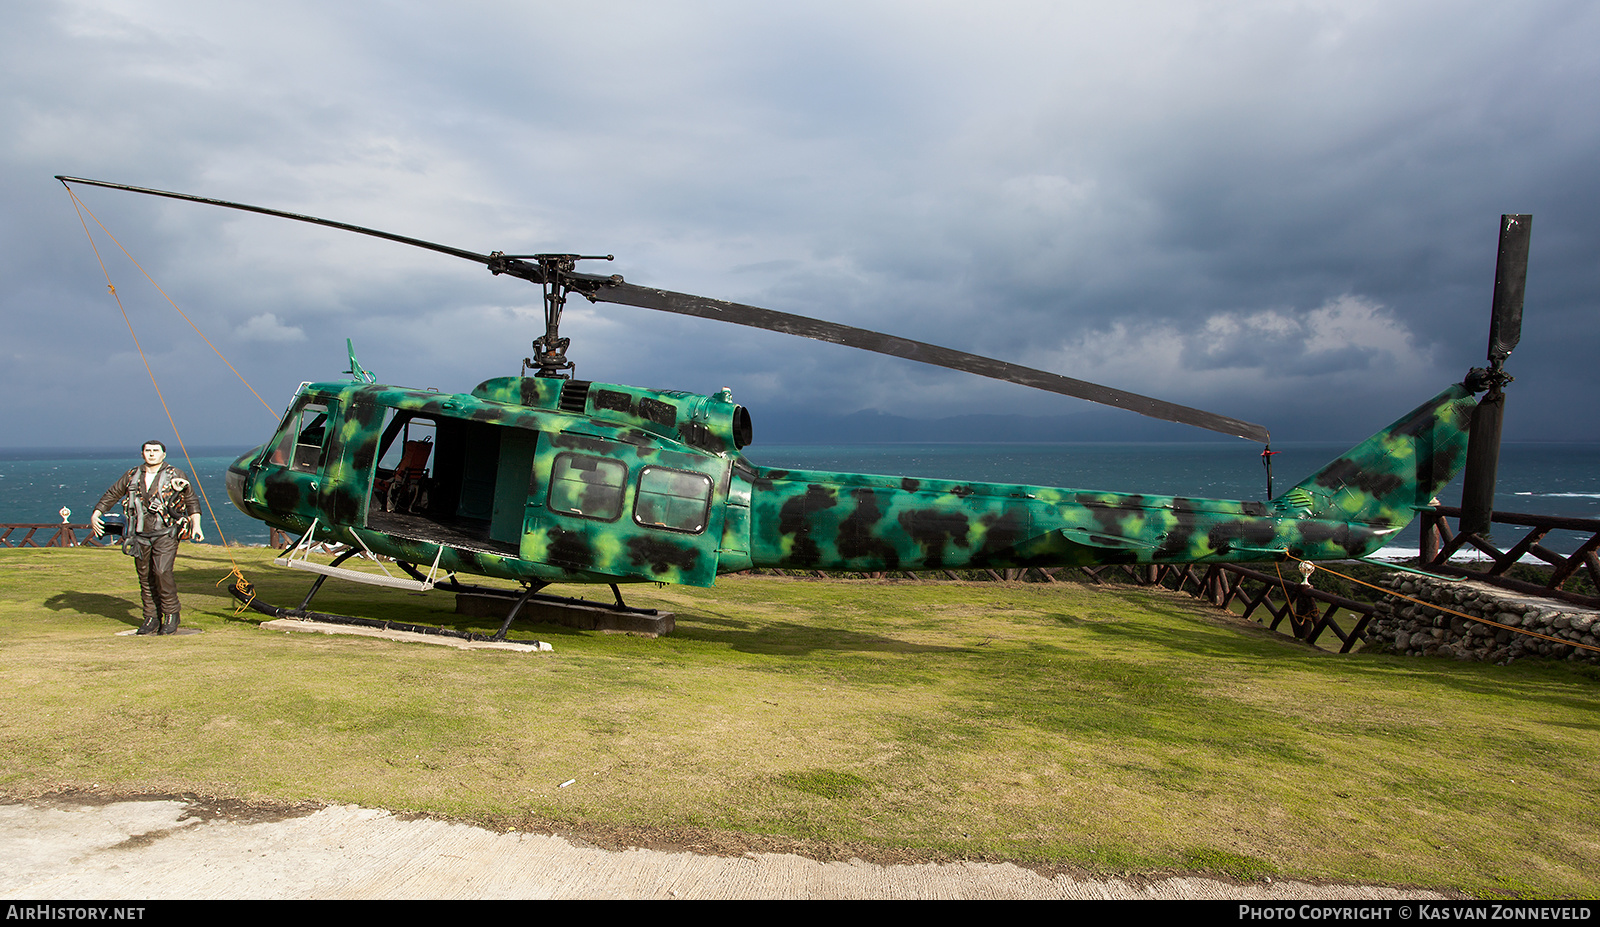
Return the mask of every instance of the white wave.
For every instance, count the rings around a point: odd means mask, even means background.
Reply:
[[[1368,559],[1397,562],[1416,559],[1419,554],[1416,547],[1384,547],[1370,555]],[[1475,549],[1458,550],[1449,558],[1452,563],[1488,562],[1490,558]],[[1531,554],[1526,554],[1517,562],[1550,566],[1547,562]]]

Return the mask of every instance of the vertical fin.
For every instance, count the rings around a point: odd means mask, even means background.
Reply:
[[[1344,454],[1272,502],[1276,514],[1344,521],[1399,528],[1403,526],[1459,473],[1466,459],[1467,437],[1476,400],[1466,386],[1457,383]]]

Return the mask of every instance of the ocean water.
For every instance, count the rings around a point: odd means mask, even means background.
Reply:
[[[1255,447],[1245,442],[1170,443],[789,445],[748,447],[747,455],[755,464],[796,469],[825,470],[1261,501],[1267,498],[1266,474]],[[104,490],[139,460],[127,450],[0,449],[0,523],[59,523],[58,509],[69,507],[73,523],[84,523]],[[1509,443],[1502,447],[1495,510],[1600,519],[1600,445]],[[234,543],[265,544],[268,528],[234,510],[227,498],[224,481],[227,465],[247,448],[191,447],[192,464],[211,509],[202,504],[208,541],[221,535]],[[1274,493],[1283,492],[1346,450],[1342,444],[1284,443],[1273,461]],[[1545,545],[1568,553],[1588,537],[1555,531]],[[1415,523],[1397,539],[1391,551],[1415,553],[1418,533]],[[1494,539],[1505,546],[1524,534],[1511,526],[1496,526]],[[1460,504],[1460,479],[1439,496],[1446,505]],[[168,461],[186,470],[191,469],[174,447]]]
[[[59,509],[70,508],[70,523],[85,525],[102,494],[129,469],[142,461],[129,449],[38,449],[0,450],[0,523],[60,523]],[[226,541],[247,544],[266,544],[270,538],[267,526],[235,510],[227,498],[225,479],[228,464],[250,448],[191,447],[192,468],[175,445],[169,443],[168,462],[185,471],[195,473],[203,496],[201,506],[204,531],[208,542],[218,542],[217,525]]]

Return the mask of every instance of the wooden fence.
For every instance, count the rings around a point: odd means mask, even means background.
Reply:
[[[1459,527],[1460,508],[1439,506],[1421,513],[1420,568],[1429,572],[1470,578],[1521,593],[1553,598],[1591,608],[1600,608],[1600,595],[1579,594],[1566,588],[1575,578],[1586,573],[1594,589],[1600,590],[1600,520],[1501,512],[1493,512],[1492,523],[1529,528],[1526,536],[1503,551],[1487,536],[1452,531],[1448,518],[1456,518]],[[1548,577],[1542,584],[1506,576],[1511,567],[1530,555],[1550,565]],[[1554,552],[1542,543],[1552,531],[1574,532],[1581,541],[1573,554],[1565,555]],[[1450,557],[1466,547],[1477,549],[1489,559],[1487,569],[1473,569],[1450,562]]]
[[[1301,582],[1296,569],[1294,576],[1266,573],[1233,564],[1158,566],[1156,584],[1187,592],[1227,611],[1237,602],[1243,606],[1241,617],[1256,620],[1270,629],[1282,633],[1283,623],[1288,622],[1287,633],[1316,647],[1324,632],[1331,632],[1339,643],[1338,651],[1345,654],[1361,641],[1374,609],[1373,605],[1330,593]]]
[[[0,523],[0,548],[33,548],[85,546],[100,547],[120,545],[120,537],[109,534],[94,538],[89,524],[58,523]],[[277,528],[270,528],[269,545],[276,548],[284,548],[293,543],[295,537]]]
[[[35,547],[33,548],[88,546],[101,547],[120,542],[110,534],[94,539],[90,524],[48,523],[12,523],[0,525],[0,547],[14,548]],[[76,534],[80,530],[85,534],[81,541]],[[42,545],[37,538],[42,536],[46,539]]]

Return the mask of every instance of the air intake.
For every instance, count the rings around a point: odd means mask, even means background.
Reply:
[[[592,381],[566,380],[562,387],[558,408],[562,411],[573,414],[584,414],[587,406],[587,396]]]

